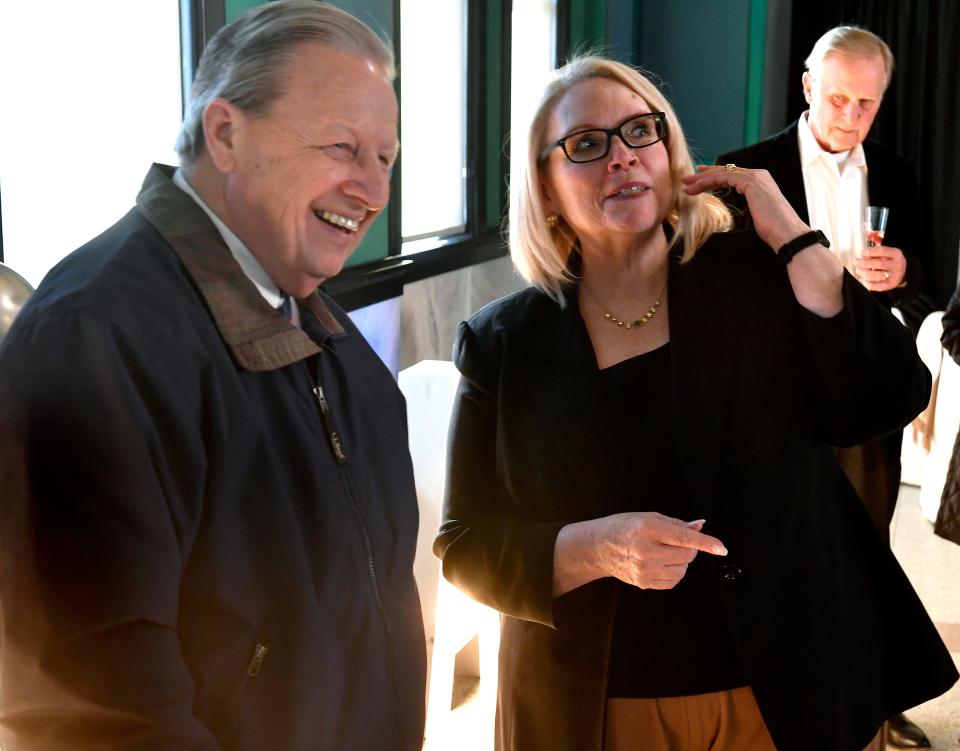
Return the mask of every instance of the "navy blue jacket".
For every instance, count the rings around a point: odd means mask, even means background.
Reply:
[[[240,269],[205,214],[156,165],[148,175],[135,210],[51,271],[24,309],[0,349],[0,487],[0,594],[3,632],[0,707],[0,743],[6,751],[88,749],[283,751],[420,749],[423,732],[426,643],[412,570],[418,521],[403,399],[390,374],[343,312],[322,294],[300,301],[304,330],[295,328],[268,306]],[[318,385],[330,411],[324,421]]]

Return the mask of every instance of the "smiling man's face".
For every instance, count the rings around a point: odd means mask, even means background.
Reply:
[[[283,291],[303,298],[322,282],[338,273],[388,200],[391,168],[396,157],[398,108],[393,88],[381,69],[365,57],[312,41],[298,47],[283,79],[283,92],[262,115],[246,113],[232,106],[229,128],[230,158],[224,163],[223,202],[226,224],[237,234]]]
[[[879,54],[869,57],[855,57],[832,52],[823,61],[815,76],[810,72],[803,73],[803,87],[806,100],[810,106],[808,120],[811,130],[822,148],[831,153],[846,151],[855,147],[866,138],[881,103],[886,83],[886,70],[883,59]]]

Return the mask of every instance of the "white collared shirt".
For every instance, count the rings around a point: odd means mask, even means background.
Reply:
[[[868,204],[867,179],[867,166],[862,146],[858,145],[850,151],[832,154],[822,149],[811,130],[807,121],[808,111],[799,116],[798,137],[802,172],[810,226],[823,231],[831,242],[831,249],[848,267],[853,256],[859,255],[866,244],[863,220],[865,209]]]
[[[236,235],[207,205],[187,181],[181,169],[177,168],[173,176],[173,182],[193,199],[208,216],[222,236],[229,250],[243,271],[271,307],[278,308],[286,297],[268,275],[254,255]],[[299,312],[296,305],[293,305],[296,323]]]

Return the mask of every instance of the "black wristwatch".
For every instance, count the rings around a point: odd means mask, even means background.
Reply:
[[[779,249],[777,254],[785,265],[788,264],[797,253],[813,244],[818,243],[827,248],[830,248],[830,242],[823,232],[819,230],[807,232],[785,244]]]

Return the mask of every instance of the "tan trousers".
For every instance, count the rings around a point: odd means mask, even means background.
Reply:
[[[776,751],[757,706],[751,688],[743,688],[692,696],[649,699],[608,699],[604,751]]]
[[[609,699],[607,705],[604,751],[776,751],[749,686],[737,689],[693,696],[652,699]],[[864,751],[884,751],[885,724]]]

